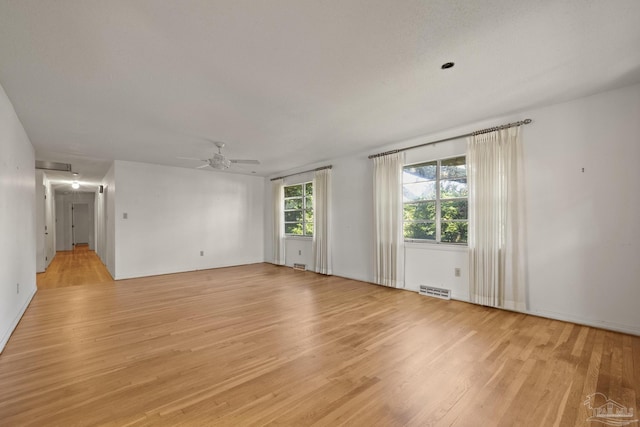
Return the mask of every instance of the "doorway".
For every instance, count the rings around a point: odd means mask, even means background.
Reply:
[[[89,205],[86,203],[72,203],[72,222],[71,226],[72,230],[72,240],[74,248],[79,245],[85,245],[88,247],[90,240],[90,224]]]
[[[56,191],[55,196],[55,205],[56,249],[58,252],[65,251],[72,251],[77,244],[81,244],[88,245],[89,250],[95,250],[95,194],[87,192],[76,192]]]
[[[102,209],[96,205],[96,193],[86,192],[74,192],[59,190],[55,192],[55,221],[57,254],[50,267],[47,271],[37,276],[37,285],[39,289],[66,287],[71,286],[109,284],[114,282],[111,276],[95,252],[96,241],[95,230],[101,226],[96,223],[96,212]]]

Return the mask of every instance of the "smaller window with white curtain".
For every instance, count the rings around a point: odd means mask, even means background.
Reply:
[[[313,186],[312,182],[297,184],[284,187],[284,231],[286,236],[304,236],[313,237],[313,227],[314,223],[313,212]]]
[[[405,241],[429,242],[453,244],[466,244],[468,228],[468,192],[466,159],[464,155],[452,158],[442,159],[412,165],[408,165],[403,168],[403,228]]]

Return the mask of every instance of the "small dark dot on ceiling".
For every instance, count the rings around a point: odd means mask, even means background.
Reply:
[[[451,68],[455,65],[454,62],[446,62],[448,63],[444,63],[441,67],[443,69],[447,69]]]

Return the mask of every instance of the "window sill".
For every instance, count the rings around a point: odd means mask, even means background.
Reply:
[[[417,249],[446,251],[461,252],[468,252],[468,244],[457,244],[441,243],[425,241],[424,242],[414,241],[404,241],[405,248]]]
[[[313,236],[308,236],[290,235],[285,235],[285,239],[287,240],[291,239],[292,240],[296,240],[311,241],[313,238]]]

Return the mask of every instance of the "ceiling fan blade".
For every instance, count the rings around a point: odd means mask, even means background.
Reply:
[[[208,163],[197,167],[195,168],[197,169],[201,169],[209,167],[210,166]]]
[[[231,159],[230,162],[236,164],[251,164],[258,165],[261,163],[257,160],[245,160]]]
[[[177,159],[190,160],[200,161],[204,162],[208,162],[208,160],[207,159],[203,159],[188,157],[177,157]]]

